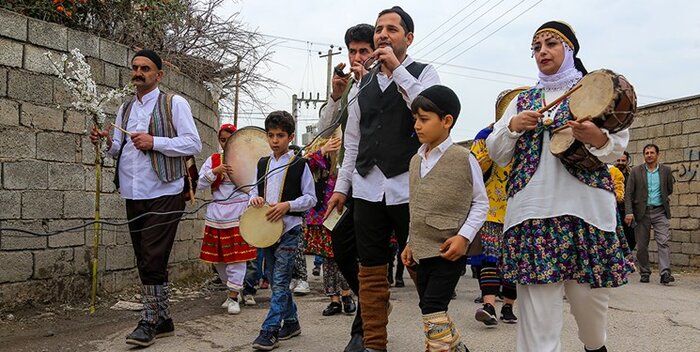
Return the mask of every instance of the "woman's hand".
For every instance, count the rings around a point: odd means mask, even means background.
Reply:
[[[602,148],[608,141],[608,136],[598,127],[594,123],[590,121],[579,122],[573,121],[569,121],[568,124],[572,129],[573,135],[574,138],[586,144],[592,145],[594,147],[598,149]]]
[[[537,126],[539,120],[543,115],[536,111],[526,110],[521,112],[515,116],[511,119],[508,127],[511,132],[515,132],[520,133],[525,131],[534,130]]]

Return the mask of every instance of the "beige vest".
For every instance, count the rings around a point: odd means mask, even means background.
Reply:
[[[433,168],[421,179],[420,174],[422,158],[418,155],[414,155],[411,161],[409,172],[410,177],[409,186],[410,198],[409,202],[410,216],[409,240],[414,260],[418,261],[425,258],[435,257],[440,255],[439,249],[446,239],[455,235],[465,222],[469,212],[473,196],[472,191],[473,183],[468,150],[454,143],[445,152]]]

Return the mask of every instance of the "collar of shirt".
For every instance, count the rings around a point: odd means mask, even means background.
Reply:
[[[140,101],[137,97],[136,102],[141,105],[145,105],[147,104],[158,97],[160,93],[160,91],[158,87],[155,88],[155,89],[148,93],[143,96],[141,100]]]
[[[294,150],[290,150],[292,149],[289,150],[284,154],[279,157],[280,158],[275,158],[274,153],[271,153],[270,157],[275,161],[278,162],[280,161],[289,159],[294,154]]]
[[[419,148],[417,154],[424,160],[428,161],[428,158],[433,159],[436,157],[440,157],[453,143],[450,135],[444,141],[435,148],[431,150],[428,156],[426,158],[426,151],[428,147],[428,144],[422,144]]]
[[[659,169],[659,164],[657,164],[655,168],[653,170],[649,169],[647,165],[645,163],[645,168],[647,172],[652,173],[654,173],[658,171]]]

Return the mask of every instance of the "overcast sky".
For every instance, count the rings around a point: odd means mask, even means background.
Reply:
[[[555,19],[569,22],[576,32],[581,48],[579,56],[589,71],[606,67],[626,76],[634,86],[641,105],[692,95],[700,94],[700,21],[696,18],[700,11],[700,1],[685,1],[595,0],[591,1],[555,0],[477,0],[386,1],[382,0],[320,1],[241,0],[225,3],[222,14],[240,13],[240,19],[270,39],[285,37],[297,40],[276,39],[274,62],[268,74],[286,85],[269,98],[269,103],[276,109],[291,110],[291,95],[311,91],[325,95],[326,60],[318,57],[318,51],[326,52],[329,44],[344,47],[343,36],[347,28],[359,23],[374,23],[378,11],[398,4],[413,17],[415,39],[408,52],[413,58],[436,66],[443,84],[452,88],[460,97],[462,112],[452,133],[455,140],[469,139],[494,119],[494,100],[502,90],[536,83],[537,71],[536,64],[530,56],[530,44],[533,32],[544,22]],[[242,111],[239,125],[262,125],[263,111]],[[299,109],[301,132],[318,117],[317,109]],[[347,51],[343,49],[342,54],[334,57],[333,65],[347,61]]]

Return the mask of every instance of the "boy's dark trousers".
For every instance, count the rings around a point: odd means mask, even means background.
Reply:
[[[419,264],[414,267],[416,274],[416,285],[419,296],[419,304],[422,314],[429,314],[448,310],[448,306],[452,298],[452,295],[461,276],[461,272],[466,264],[466,256],[463,256],[453,262],[441,257],[433,257],[420,260]]]

